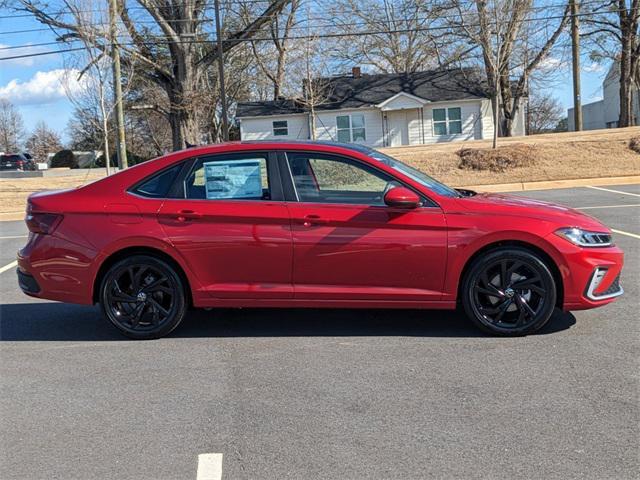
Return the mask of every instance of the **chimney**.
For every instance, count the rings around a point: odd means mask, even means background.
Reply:
[[[358,66],[354,66],[356,67],[352,67],[352,74],[353,78],[360,78],[361,76],[361,68]]]

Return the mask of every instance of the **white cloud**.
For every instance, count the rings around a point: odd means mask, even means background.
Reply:
[[[605,67],[601,64],[600,63],[592,62],[592,63],[582,68],[583,72],[592,73],[601,73],[605,71]]]
[[[44,51],[43,47],[38,47],[27,45],[28,46],[17,48],[13,48],[6,50],[0,50],[0,58],[6,57],[10,57],[36,54]],[[34,65],[40,57],[36,56],[37,57],[27,57],[8,60],[2,60],[1,64],[3,67],[12,66],[28,67]],[[0,49],[10,47],[10,45],[2,44],[0,42]]]
[[[6,98],[14,104],[19,105],[48,104],[67,97],[67,93],[77,93],[81,86],[77,79],[78,70],[74,69],[57,69],[48,71],[37,71],[29,80],[23,81],[16,79],[10,81],[5,85],[0,87],[0,98]]]
[[[555,57],[548,57],[543,59],[540,63],[538,67],[541,71],[545,72],[549,72],[564,69],[568,67],[568,61]]]

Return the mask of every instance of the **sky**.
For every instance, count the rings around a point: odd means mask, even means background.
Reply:
[[[23,117],[26,129],[30,132],[39,121],[43,121],[60,134],[63,141],[68,141],[69,137],[67,123],[72,114],[73,106],[66,96],[67,90],[76,88],[72,82],[67,81],[67,88],[63,84],[63,79],[75,78],[65,68],[64,55],[57,54],[12,60],[1,60],[4,57],[62,49],[56,45],[46,46],[32,46],[35,44],[55,41],[55,35],[49,30],[19,33],[8,33],[17,30],[42,29],[46,28],[31,17],[20,17],[8,9],[0,9],[0,97],[9,99],[18,109]],[[545,87],[559,100],[565,109],[572,107],[572,89],[570,63],[553,58],[545,60],[545,68],[554,72],[554,81]],[[595,64],[585,58],[582,63],[582,103],[589,103],[602,98],[601,84],[608,66]],[[26,48],[6,48],[26,45]]]

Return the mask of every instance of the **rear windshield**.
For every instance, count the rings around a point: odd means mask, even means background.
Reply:
[[[1,159],[4,161],[13,161],[24,160],[22,156],[13,154],[15,155],[2,155]]]

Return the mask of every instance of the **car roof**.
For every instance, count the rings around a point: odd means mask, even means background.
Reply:
[[[194,146],[181,151],[188,151],[194,153],[212,153],[221,150],[233,150],[232,146],[249,146],[257,148],[284,149],[295,146],[298,150],[301,147],[317,148],[315,147],[328,147],[339,148],[356,152],[363,154],[369,154],[375,149],[359,144],[345,143],[326,141],[298,140],[278,140],[251,140],[227,142],[214,144]]]

